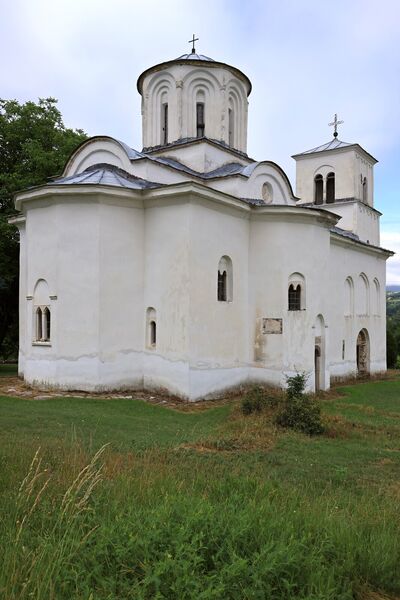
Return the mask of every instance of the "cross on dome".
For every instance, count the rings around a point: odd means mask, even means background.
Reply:
[[[337,130],[337,126],[344,123],[344,121],[342,120],[338,121],[337,116],[337,114],[335,113],[333,122],[328,124],[328,126],[333,126],[334,128],[334,132],[333,134],[335,138],[338,136]]]
[[[187,42],[192,44],[192,48],[191,53],[194,54],[196,53],[195,46],[195,41],[198,41],[199,39],[200,38],[195,38],[195,34],[193,34],[193,38]]]

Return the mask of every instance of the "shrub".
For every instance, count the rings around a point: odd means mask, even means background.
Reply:
[[[276,418],[276,422],[279,426],[296,430],[309,435],[317,435],[324,432],[324,428],[321,419],[321,409],[318,401],[304,393],[307,377],[306,373],[299,373],[295,376],[287,378],[287,385],[286,400],[283,409]]]
[[[241,410],[244,415],[249,415],[253,413],[261,413],[264,409],[276,407],[278,403],[278,398],[268,390],[260,386],[254,385],[245,394],[241,403]]]

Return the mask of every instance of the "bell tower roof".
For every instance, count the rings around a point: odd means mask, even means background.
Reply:
[[[350,143],[339,140],[336,136],[331,141],[313,148],[296,154],[292,156],[295,160],[304,156],[309,155],[332,151],[338,151],[350,149],[355,149],[362,152],[364,154],[370,159],[373,164],[376,164],[378,161],[360,145],[356,143]]]

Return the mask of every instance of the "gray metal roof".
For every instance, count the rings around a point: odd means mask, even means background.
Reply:
[[[341,141],[337,138],[335,138],[329,142],[311,149],[300,153],[295,155],[296,156],[304,154],[309,154],[318,152],[322,152],[350,146],[355,145],[353,144]]]
[[[188,54],[184,54],[180,56],[173,60],[192,60],[207,61],[216,62],[215,60],[207,56],[195,53],[192,53]]]
[[[47,185],[62,185],[81,184],[104,185],[134,189],[144,189],[162,187],[163,184],[148,181],[128,173],[122,169],[109,164],[99,164],[91,166],[83,172],[68,177],[58,178]]]

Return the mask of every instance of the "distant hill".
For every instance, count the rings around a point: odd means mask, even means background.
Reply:
[[[388,285],[387,287],[386,285],[386,289],[387,293],[388,291],[392,292],[396,292],[400,291],[400,285]]]

